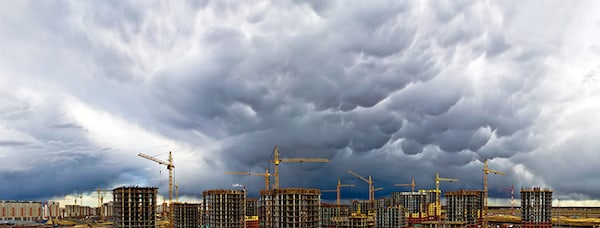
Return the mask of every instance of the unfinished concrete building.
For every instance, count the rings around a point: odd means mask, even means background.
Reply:
[[[336,217],[345,216],[349,216],[350,214],[350,205],[342,205],[332,204],[322,203],[320,207],[320,216],[322,227],[335,227],[335,224],[333,222],[333,218]]]
[[[375,217],[370,215],[365,214],[353,213],[352,215],[348,216],[333,217],[333,221],[334,227],[339,228],[375,228],[376,224]]]
[[[427,204],[428,206],[427,197],[427,192],[392,192],[392,198],[394,202],[394,205],[399,205],[405,208],[406,213],[405,214],[407,220],[409,224],[417,224],[426,220],[427,216]]]
[[[401,206],[395,206],[393,207],[381,207],[377,209],[376,216],[376,223],[378,228],[390,228],[407,227],[408,225],[407,221],[405,218],[405,209]]]
[[[260,227],[279,228],[319,227],[320,217],[320,199],[321,193],[319,189],[291,188],[279,188],[266,191],[267,190],[261,190],[261,201],[259,217]]]
[[[203,225],[207,227],[243,227],[245,222],[246,191],[240,190],[209,190],[203,192],[203,202],[204,212]]]
[[[72,205],[65,205],[65,217],[72,218],[84,218],[91,215],[95,214],[90,206]]]
[[[246,216],[258,216],[259,208],[259,199],[255,198],[246,198]]]
[[[438,200],[438,196],[441,197],[441,191],[438,191],[434,189],[429,189],[431,190],[421,190],[417,191],[420,193],[424,193],[426,196],[425,203],[426,201],[426,206],[427,216],[428,216],[430,220],[436,220],[441,216],[441,199],[439,199],[440,201],[440,205],[436,205],[436,201]]]
[[[445,195],[447,202],[447,208],[446,217],[447,221],[454,222],[464,222],[466,227],[476,227],[482,224],[483,200],[484,195],[484,191],[480,190],[461,190],[457,191],[446,192]]]
[[[374,213],[376,209],[376,201],[370,200],[353,200],[352,202],[351,200],[352,213],[361,213],[366,214],[370,212],[370,213]]]
[[[103,203],[103,209],[102,211],[103,215],[102,215],[105,219],[110,220],[114,217],[114,209],[113,211],[114,206],[114,202],[113,201],[109,201],[111,202]]]
[[[375,209],[373,210],[377,210],[379,208],[385,208],[395,206],[394,204],[394,200],[391,198],[387,197],[383,197],[375,200]]]
[[[145,227],[156,227],[156,208],[157,188],[153,187],[121,187],[113,190],[113,212],[115,217],[114,226],[117,227],[136,227],[140,228]]]
[[[199,218],[199,212],[200,204],[186,203],[173,203],[173,215],[174,227],[179,228],[195,228],[199,227],[200,223]]]
[[[541,227],[552,227],[551,213],[552,205],[552,191],[548,189],[542,189],[537,187],[530,189],[521,189],[521,209],[522,215],[521,219],[522,225],[520,226],[526,228]]]

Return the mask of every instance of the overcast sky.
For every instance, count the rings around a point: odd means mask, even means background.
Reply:
[[[510,197],[503,189],[539,186],[553,189],[559,199],[592,200],[600,199],[600,13],[599,1],[275,1],[0,1],[0,199],[41,200],[102,188],[110,189],[124,185],[157,186],[166,194],[168,178],[166,167],[136,156],[140,151],[166,161],[168,151],[173,151],[180,194],[198,198],[203,190],[244,185],[255,197],[264,185],[263,177],[224,175],[225,171],[264,172],[276,144],[281,146],[281,157],[311,157],[331,159],[330,163],[281,164],[281,187],[311,187],[334,190],[338,178],[357,187],[344,189],[343,198],[367,198],[367,185],[346,172],[350,169],[364,176],[373,175],[375,186],[386,188],[376,196],[409,190],[392,184],[409,182],[414,176],[418,189],[434,188],[434,175],[461,179],[459,183],[442,183],[442,190],[482,189],[482,160],[489,159],[491,168],[505,172],[506,176],[490,176],[490,195],[497,198]],[[331,201],[336,194],[324,193],[323,198]]]

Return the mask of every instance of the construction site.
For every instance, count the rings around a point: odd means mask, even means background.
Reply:
[[[139,156],[165,166],[169,171],[168,201],[157,202],[158,188],[134,186],[117,188],[110,190],[97,189],[98,207],[82,206],[81,194],[74,196],[74,203],[61,206],[55,202],[13,201],[0,201],[2,227],[42,227],[63,226],[86,227],[203,227],[289,228],[312,227],[337,228],[372,227],[390,228],[395,227],[466,227],[470,228],[487,227],[540,227],[547,228],[555,226],[586,227],[598,227],[600,223],[600,208],[571,208],[552,207],[552,190],[540,188],[522,188],[520,204],[507,207],[488,207],[488,174],[506,175],[502,172],[490,169],[485,159],[482,171],[483,178],[482,189],[466,189],[451,191],[442,191],[444,182],[459,182],[459,179],[442,177],[436,172],[432,181],[436,189],[417,189],[414,178],[408,183],[394,184],[394,187],[410,187],[410,191],[396,191],[387,196],[375,197],[375,193],[382,190],[384,186],[376,187],[372,176],[363,176],[351,170],[347,170],[350,175],[365,183],[369,193],[362,199],[342,200],[343,189],[358,186],[344,183],[339,177],[334,189],[299,188],[279,187],[279,164],[289,162],[329,162],[321,158],[281,158],[275,146],[273,157],[269,162],[274,165],[274,172],[270,173],[268,168],[262,173],[240,172],[226,172],[226,174],[264,177],[265,187],[259,193],[259,198],[249,198],[245,188],[203,190],[201,202],[179,202],[178,191],[173,179],[174,164],[172,155],[165,161],[140,153]],[[336,192],[336,202],[323,202],[322,195]],[[104,202],[105,194],[112,194],[112,201]],[[514,187],[509,190],[514,197]]]

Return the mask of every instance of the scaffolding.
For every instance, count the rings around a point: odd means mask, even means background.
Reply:
[[[376,223],[378,228],[390,228],[407,227],[408,224],[405,218],[405,209],[401,206],[396,206],[392,207],[381,207],[377,208],[376,219]]]
[[[521,227],[527,228],[540,227],[547,228],[552,227],[551,213],[552,205],[552,191],[548,189],[542,189],[538,187],[535,187],[531,189],[521,189],[521,205],[522,215],[521,219],[522,225]]]
[[[317,189],[295,188],[277,188],[279,189],[265,190],[261,190],[261,201],[259,217],[260,227],[277,228],[319,227],[320,217],[320,198],[321,192]]]
[[[199,212],[200,204],[186,203],[174,203],[173,206],[174,228],[196,228],[200,225],[199,218]]]
[[[121,187],[113,190],[114,212],[116,219],[114,223],[114,227],[135,227],[139,228],[150,227],[154,228],[156,225],[156,206],[157,188],[153,187]]]
[[[205,227],[243,227],[245,222],[245,207],[246,203],[245,196],[245,191],[241,190],[209,190],[203,192],[203,206],[204,215],[203,222]]]
[[[466,227],[476,227],[482,224],[482,217],[483,205],[484,191],[480,190],[461,190],[457,191],[446,192],[447,208],[446,217],[448,221],[453,222],[464,222]]]

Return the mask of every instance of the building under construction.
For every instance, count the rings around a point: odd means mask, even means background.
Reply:
[[[441,190],[429,189],[427,190],[419,190],[419,193],[422,193],[426,195],[425,199],[427,215],[429,220],[438,220],[439,217],[440,219],[441,213],[441,199],[438,199],[438,197],[441,197]],[[436,202],[440,202],[437,205]]]
[[[319,227],[320,217],[320,199],[321,193],[319,189],[291,188],[277,188],[279,189],[265,190],[260,191],[261,201],[259,217],[260,227],[277,228]]]
[[[447,202],[447,206],[446,217],[447,221],[454,222],[464,222],[465,227],[476,227],[482,224],[482,219],[484,191],[480,190],[460,190],[456,191],[446,192],[445,195]]]
[[[203,222],[205,227],[244,227],[245,220],[246,192],[242,190],[209,190],[203,192],[203,206],[204,215]]]
[[[114,224],[115,227],[135,227],[139,228],[148,227],[156,227],[156,208],[157,188],[153,187],[121,187],[113,190],[114,212],[115,219]]]
[[[246,198],[246,216],[258,216],[259,206],[258,199],[256,198]]]
[[[376,223],[374,215],[365,214],[359,213],[352,213],[352,215],[348,216],[344,216],[334,217],[333,220],[334,227],[339,228],[374,228],[376,227]]]
[[[259,215],[259,199],[255,198],[246,198],[246,208],[245,227],[248,228],[258,228],[259,226],[258,213]]]
[[[392,192],[392,198],[394,202],[394,205],[399,205],[405,208],[406,213],[405,214],[408,224],[417,224],[426,220],[427,216],[427,204],[428,206],[427,197],[427,192]]]
[[[381,207],[377,208],[376,217],[376,223],[378,228],[390,228],[407,227],[408,224],[405,218],[405,209],[401,206],[395,206],[391,207]]]
[[[350,205],[340,205],[334,204],[322,203],[320,207],[320,215],[321,223],[322,227],[335,227],[334,223],[333,222],[333,218],[343,216],[349,216],[350,214]]]
[[[394,204],[394,200],[391,198],[387,197],[383,197],[375,200],[375,210],[377,210],[379,208],[385,208],[395,206]]]
[[[95,215],[96,215],[95,211],[92,207],[88,206],[74,205],[65,205],[65,217],[70,218],[84,218],[88,216]]]
[[[200,223],[199,218],[199,212],[200,204],[186,203],[173,203],[173,215],[174,227],[179,228],[195,228],[199,227]]]
[[[552,227],[551,213],[552,205],[552,191],[548,189],[542,189],[538,187],[531,189],[521,189],[521,210],[522,214],[521,218],[522,226],[520,226],[526,228],[541,227],[548,228]]]
[[[352,213],[363,213],[365,214],[370,213],[374,213],[376,209],[376,201],[372,200],[353,200],[352,202],[351,200]]]

